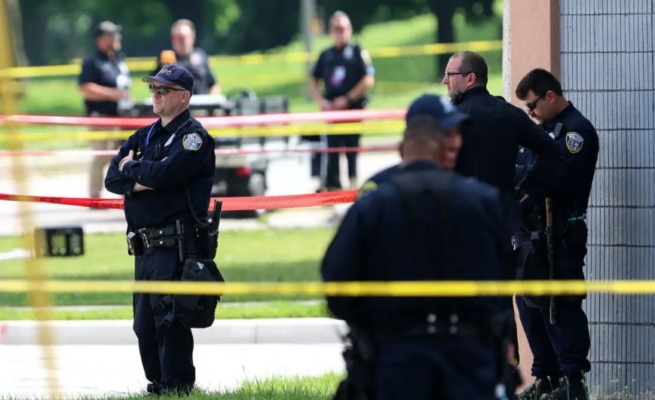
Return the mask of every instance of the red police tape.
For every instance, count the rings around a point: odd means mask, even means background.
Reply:
[[[221,155],[236,155],[259,154],[294,153],[314,153],[355,152],[385,152],[398,150],[396,145],[381,145],[377,146],[346,147],[324,148],[298,148],[260,149],[216,149],[214,154]],[[60,156],[113,156],[117,154],[117,151],[111,150],[24,150],[16,151],[0,150],[0,157],[23,156],[45,156],[49,157]]]
[[[297,195],[269,196],[237,197],[213,198],[209,210],[213,211],[213,200],[219,200],[223,202],[222,210],[227,211],[256,210],[264,210],[309,207],[351,203],[356,199],[357,190],[344,191]],[[30,202],[49,203],[94,208],[123,209],[123,199],[81,198],[19,195],[8,194],[0,194],[0,200]]]
[[[400,120],[404,118],[406,113],[406,109],[389,109],[387,110],[352,110],[294,113],[264,114],[210,117],[198,117],[197,119],[207,128],[250,126],[282,125],[293,123],[312,123],[329,122],[333,123],[344,122],[359,122],[367,120]],[[8,120],[16,123],[38,125],[65,125],[99,127],[110,127],[136,129],[156,121],[156,117],[83,117],[73,116],[35,115],[15,115],[0,117],[0,123],[4,123]]]

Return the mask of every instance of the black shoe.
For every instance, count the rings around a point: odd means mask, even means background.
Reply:
[[[147,386],[147,392],[158,396],[162,394],[162,387],[157,383],[149,383]]]
[[[583,376],[580,375],[576,376],[565,376],[560,379],[560,385],[554,390],[548,393],[543,394],[539,400],[590,400],[589,393],[586,383]]]
[[[540,400],[542,395],[542,394],[552,392],[556,387],[553,385],[550,377],[537,377],[534,383],[528,387],[523,391],[515,397],[519,400]]]

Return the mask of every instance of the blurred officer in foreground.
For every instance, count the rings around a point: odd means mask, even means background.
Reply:
[[[564,161],[556,170],[555,179],[546,191],[551,205],[547,210],[544,196],[529,196],[523,200],[522,228],[515,238],[518,250],[520,279],[549,279],[551,267],[554,279],[585,280],[583,270],[587,238],[586,213],[599,150],[599,138],[592,124],[564,97],[560,82],[549,72],[542,69],[533,69],[521,80],[516,89],[516,96],[524,101],[529,115],[540,122],[543,129],[554,137]],[[584,296],[556,296],[552,305],[549,297],[517,297],[517,304],[521,321],[533,355],[532,375],[536,377],[535,383],[520,395],[520,399],[571,400],[588,400],[589,396],[583,375],[591,368],[588,358],[590,337],[587,318],[582,307]],[[521,181],[534,164],[535,154],[522,148],[517,161],[517,181]],[[552,211],[552,234],[549,239],[553,250],[548,247],[547,214]],[[549,265],[549,251],[553,258],[553,265]]]
[[[366,91],[374,85],[374,77],[375,71],[369,53],[358,44],[351,43],[352,31],[352,25],[347,14],[337,10],[330,19],[330,29],[334,42],[333,46],[323,51],[313,69],[312,74],[313,78],[311,86],[312,94],[322,111],[364,109],[368,101]],[[324,185],[326,190],[340,190],[342,187],[340,179],[339,153],[332,152],[327,154],[327,173],[325,177]],[[350,134],[326,134],[328,148],[345,147],[359,147],[361,132]],[[351,190],[357,187],[357,152],[346,152]],[[320,167],[322,154],[315,154],[312,163],[313,176]],[[323,93],[319,90],[319,81],[323,81],[324,88]],[[305,136],[306,140],[318,140],[318,137]]]
[[[78,80],[79,90],[84,99],[86,116],[95,117],[118,117],[121,110],[131,108],[132,104],[130,98],[129,91],[131,84],[131,79],[124,55],[121,51],[121,27],[109,21],[103,21],[95,29],[96,50],[83,60]],[[111,157],[94,155],[90,169],[90,188],[89,197],[94,198],[100,197],[103,184],[104,166],[110,161]],[[113,139],[103,139],[101,140],[91,140],[92,150],[116,150],[122,141]],[[105,127],[90,129],[94,130],[110,130]]]
[[[173,50],[165,50],[161,52],[157,62],[157,66],[153,74],[155,74],[161,69],[163,65],[172,64],[176,64],[183,67],[192,73],[195,80],[193,94],[206,94],[217,95],[221,93],[221,88],[213,73],[208,61],[208,56],[204,50],[195,46],[196,35],[195,26],[189,19],[180,19],[173,24],[171,30],[171,41]]]
[[[218,216],[214,214],[211,224],[207,223],[211,189],[214,178],[214,141],[202,125],[190,115],[188,108],[194,82],[190,71],[175,65],[168,65],[152,77],[146,77],[142,80],[150,83],[150,91],[153,95],[153,112],[161,117],[155,123],[137,130],[122,146],[112,161],[105,180],[106,190],[124,196],[124,209],[128,227],[128,252],[135,257],[135,277],[136,281],[161,280],[201,280],[222,280],[213,261],[216,250]],[[140,355],[146,377],[150,382],[147,391],[158,394],[176,393],[189,394],[196,380],[193,358],[194,342],[190,327],[205,327],[212,324],[217,297],[201,296],[206,314],[195,314],[198,296],[174,296],[134,293],[134,330],[138,339]]]
[[[348,211],[325,255],[320,269],[325,282],[362,281],[498,280],[503,278],[501,263],[503,246],[517,227],[515,204],[508,204],[496,188],[461,176],[448,170],[458,155],[459,125],[466,116],[456,111],[447,98],[425,94],[412,104],[407,113],[407,126],[399,150],[403,161],[402,170],[356,201]],[[334,316],[347,322],[353,346],[344,352],[349,377],[338,388],[336,399],[493,399],[506,361],[505,343],[513,313],[503,297],[446,298],[442,297],[364,297],[327,297],[328,306]]]

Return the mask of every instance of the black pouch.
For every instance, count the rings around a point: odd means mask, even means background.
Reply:
[[[142,237],[134,232],[129,232],[126,239],[128,248],[128,254],[137,257],[142,255],[144,246],[143,245]]]
[[[545,247],[540,245],[544,241],[531,241],[522,242],[516,250],[517,264],[517,279],[525,281],[532,280],[550,280],[550,273],[547,255]],[[538,308],[549,307],[549,296],[523,296],[529,307],[536,307]]]
[[[563,236],[564,247],[570,255],[576,259],[584,258],[587,252],[586,247],[588,236],[588,229],[585,221],[583,220],[569,222],[566,230]]]

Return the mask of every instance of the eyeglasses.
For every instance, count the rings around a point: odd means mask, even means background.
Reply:
[[[463,75],[461,76],[467,75],[473,73],[474,73],[474,71],[470,71],[468,72],[445,72],[445,77],[451,78],[450,77],[452,76],[457,75]]]
[[[187,91],[184,89],[180,89],[163,86],[149,85],[149,89],[150,93],[154,93],[156,92],[160,94],[161,95],[165,95],[169,93],[171,91]]]
[[[541,95],[532,101],[530,102],[525,103],[525,108],[526,106],[527,110],[532,111],[536,108],[537,103],[547,95],[543,94]]]

